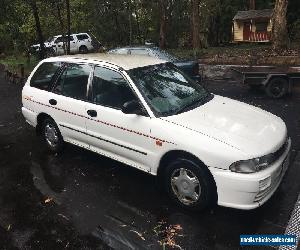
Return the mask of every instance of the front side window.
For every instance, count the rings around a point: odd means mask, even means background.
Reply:
[[[44,62],[36,71],[31,79],[30,86],[38,88],[38,89],[47,90],[50,88],[52,81],[53,77],[57,71],[61,66],[61,62]]]
[[[77,99],[86,100],[87,96],[87,86],[90,73],[92,69],[93,68],[89,65],[83,64],[69,64],[59,78],[55,87],[54,90],[55,93],[70,97]]]
[[[81,35],[76,35],[78,40],[80,41],[89,39],[88,35],[84,34],[79,34]]]
[[[121,109],[124,103],[137,99],[132,90],[126,81],[121,74],[113,70],[96,66],[94,73],[92,86],[93,92],[92,98],[94,103],[104,106],[110,107],[116,109]]]
[[[201,86],[190,79],[186,76],[173,65],[169,63],[162,64],[133,69],[128,71],[129,74],[143,95],[145,99],[155,114],[159,116],[165,116],[177,114],[183,112],[201,105],[208,101],[212,98],[212,95]]]
[[[64,36],[61,36],[59,37],[55,40],[55,43],[67,42],[68,38],[67,40],[68,36],[62,37]],[[74,37],[72,36],[70,36],[69,39],[70,41],[74,41]]]
[[[55,41],[55,43],[59,43],[63,42],[63,37],[58,37]]]

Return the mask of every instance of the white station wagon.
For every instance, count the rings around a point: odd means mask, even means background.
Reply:
[[[43,137],[50,150],[57,152],[62,149],[64,142],[71,143],[132,166],[153,175],[158,176],[170,197],[182,207],[197,210],[203,209],[212,204],[242,209],[253,209],[265,203],[277,189],[288,167],[291,144],[285,123],[278,117],[261,109],[227,98],[211,94],[204,88],[190,79],[172,64],[155,58],[140,56],[89,54],[90,55],[66,56],[44,59],[33,71],[23,89],[22,96],[23,107],[22,112],[27,122],[36,128]]]

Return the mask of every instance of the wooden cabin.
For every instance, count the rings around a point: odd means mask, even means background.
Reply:
[[[234,16],[232,30],[233,42],[269,42],[272,29],[272,24],[271,20],[273,9],[265,9],[261,10],[238,11],[236,15]]]

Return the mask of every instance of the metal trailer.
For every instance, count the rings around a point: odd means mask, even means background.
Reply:
[[[280,98],[292,92],[292,88],[296,83],[300,83],[300,67],[285,67],[287,68],[282,67],[262,66],[249,66],[245,67],[232,67],[231,69],[233,73],[233,77],[245,84],[249,85],[249,87],[254,88],[263,87],[267,95],[272,98]]]

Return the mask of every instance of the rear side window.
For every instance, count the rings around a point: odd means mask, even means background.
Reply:
[[[88,35],[86,34],[79,34],[81,35],[76,35],[78,40],[84,40],[89,39]]]
[[[30,86],[40,89],[44,90],[48,90],[49,89],[52,82],[52,79],[55,74],[57,71],[61,66],[62,62],[46,62],[41,65],[40,66],[34,74],[32,78],[31,79]]]
[[[77,99],[84,100],[87,98],[87,86],[90,73],[92,68],[90,65],[80,64],[69,64],[59,78],[55,87],[54,90],[55,93],[70,97]]]

